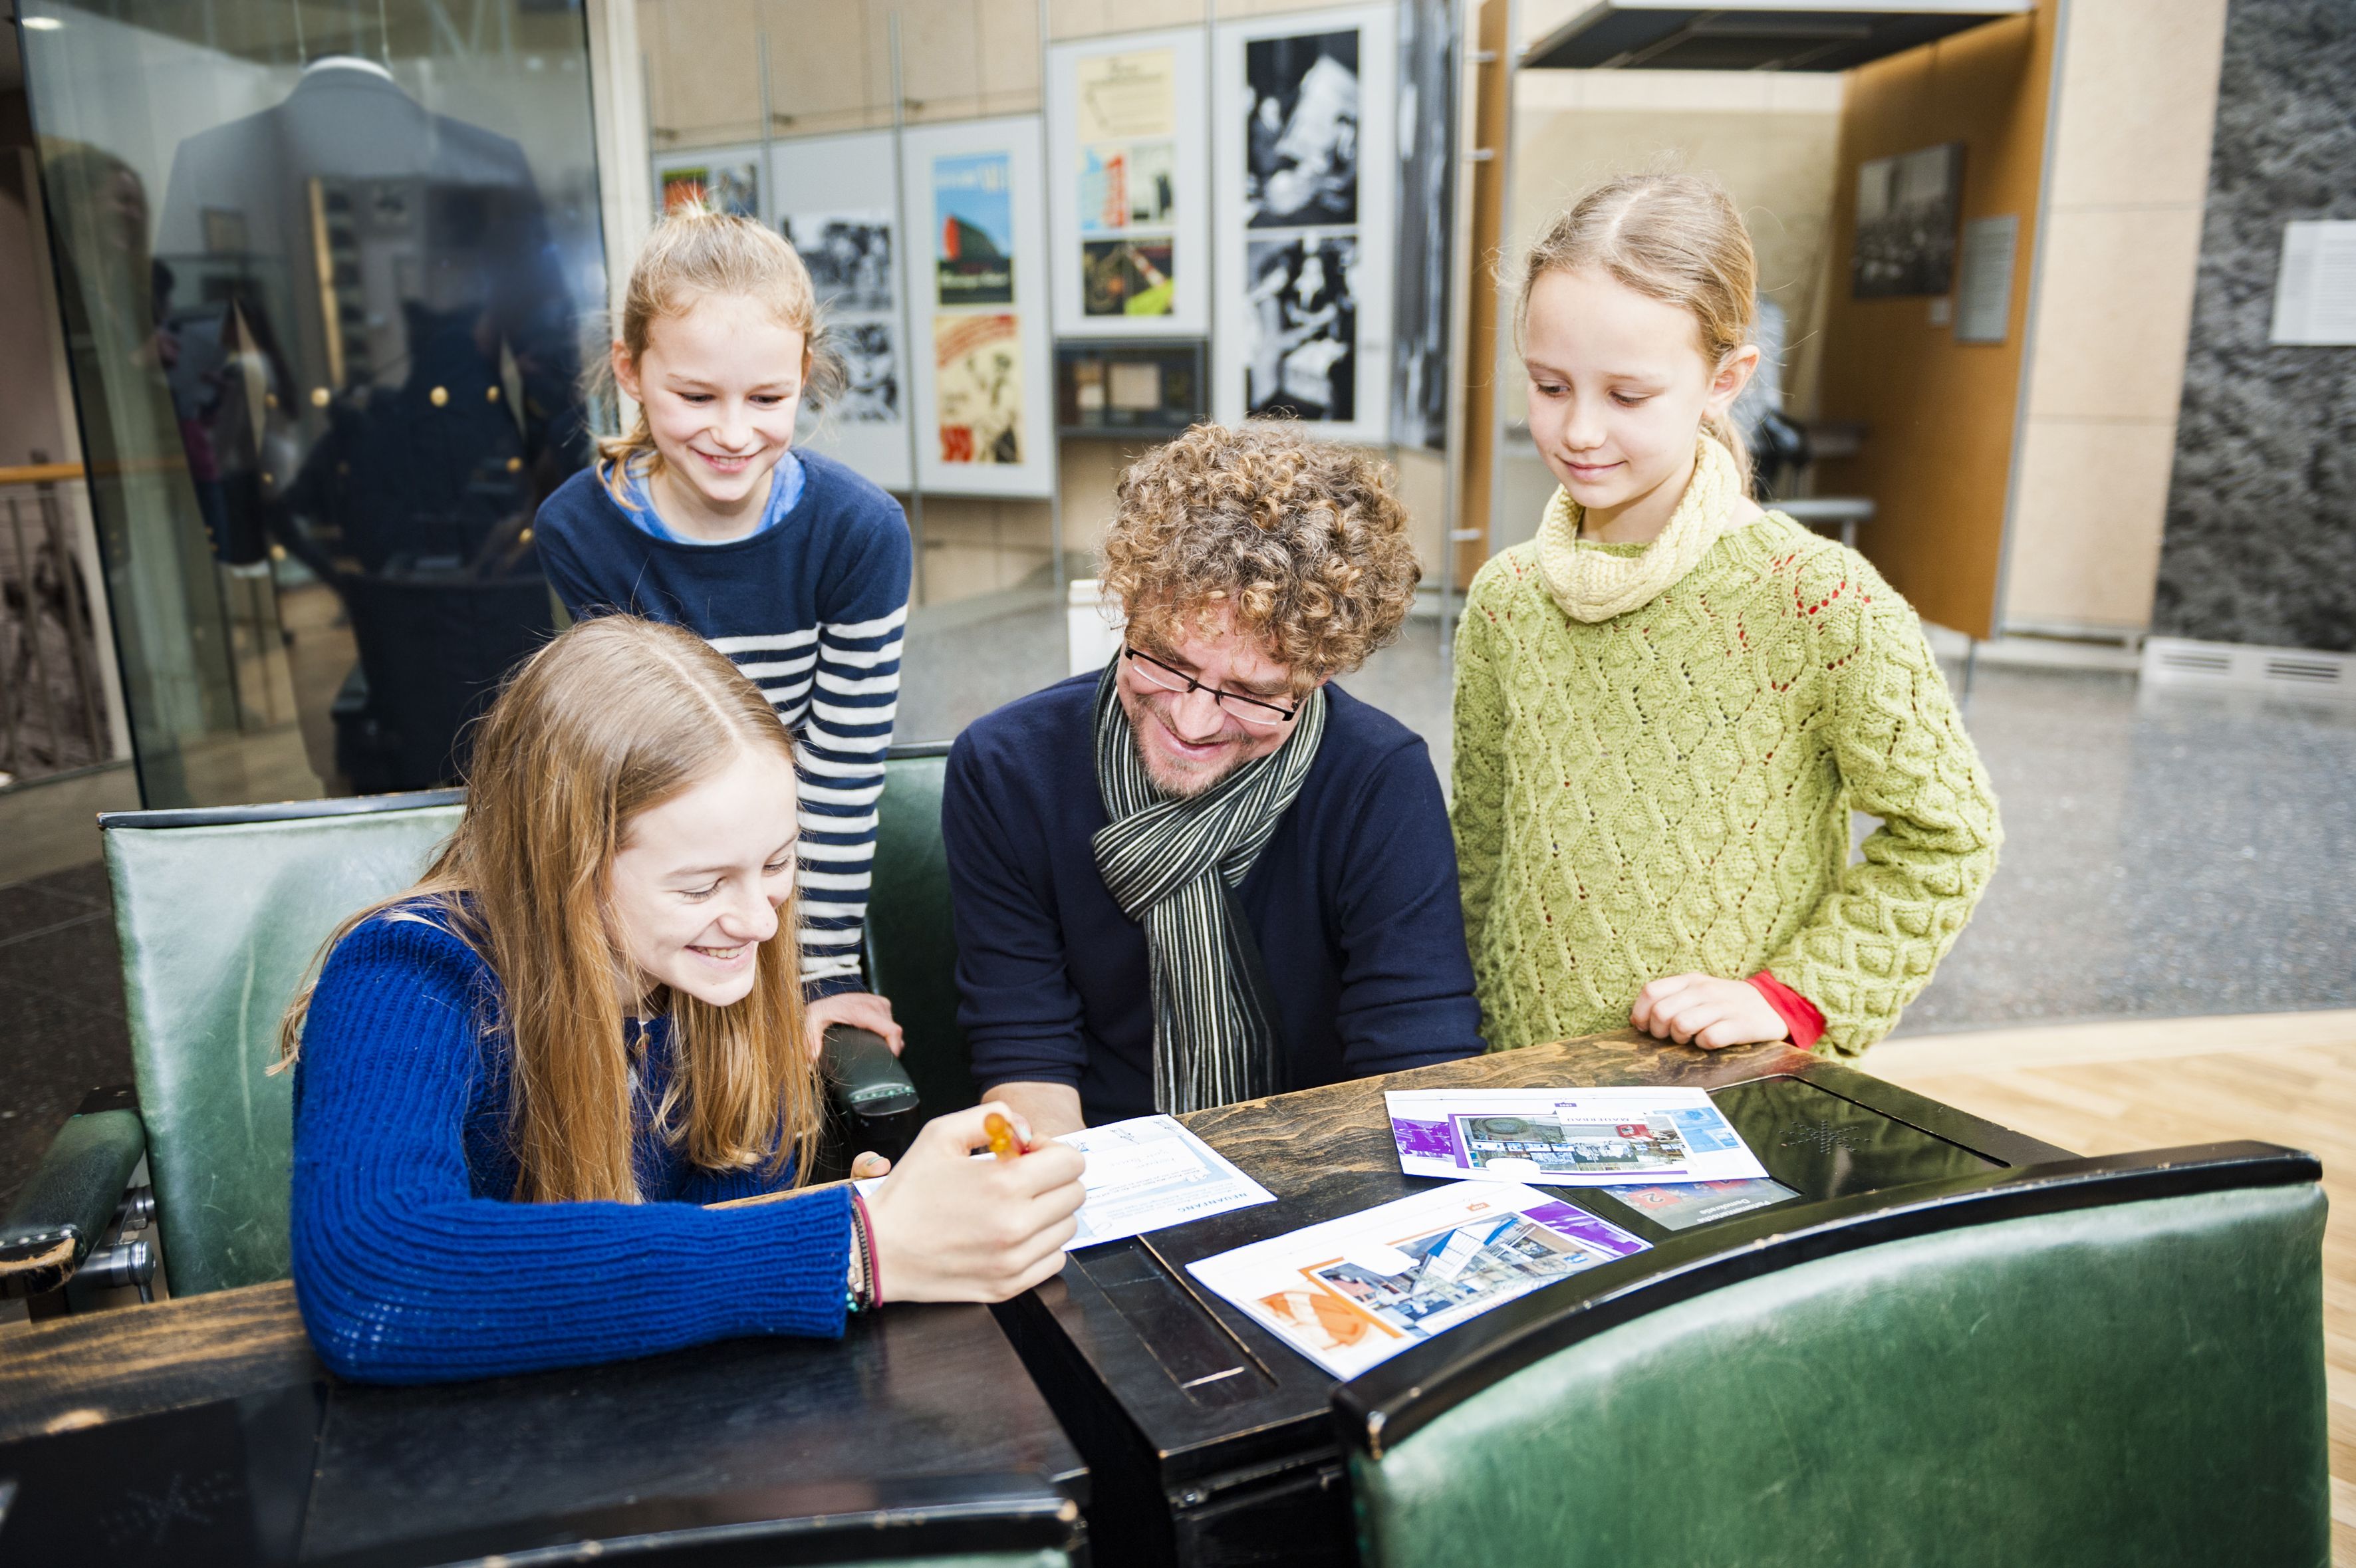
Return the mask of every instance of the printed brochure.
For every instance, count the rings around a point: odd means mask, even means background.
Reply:
[[[1580,1187],[1760,1178],[1768,1175],[1703,1089],[1566,1089],[1388,1091],[1386,1100],[1403,1172],[1410,1176]]]
[[[1193,1262],[1187,1268],[1200,1282],[1337,1377],[1347,1378],[1485,1311],[1587,1269],[1646,1250],[1648,1243],[1582,1209],[1525,1186],[1460,1182]]]

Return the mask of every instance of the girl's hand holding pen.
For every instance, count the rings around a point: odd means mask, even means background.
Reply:
[[[895,1170],[867,1198],[884,1300],[992,1302],[1010,1298],[1054,1275],[1062,1267],[1064,1245],[1076,1231],[1075,1215],[1086,1198],[1080,1179],[1086,1158],[1076,1150],[1051,1140],[1033,1144],[1027,1123],[1007,1105],[994,1101],[937,1119],[921,1129]],[[977,1162],[969,1156],[986,1146],[999,1157]]]

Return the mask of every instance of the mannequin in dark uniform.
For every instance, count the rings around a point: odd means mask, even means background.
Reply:
[[[262,514],[224,520],[232,535],[274,537],[335,586],[351,619],[360,666],[336,703],[337,768],[361,790],[426,787],[455,774],[455,740],[509,666],[552,628],[547,597],[527,528],[540,499],[584,461],[573,302],[524,152],[508,138],[423,109],[374,62],[333,56],[315,62],[277,107],[189,137],[177,152],[165,206],[161,247],[178,259],[183,309],[210,306],[221,320],[219,340],[246,349],[269,373],[225,376],[222,424],[238,427],[244,443],[212,441],[211,459],[226,466],[251,450],[258,482],[221,487],[216,505]]]

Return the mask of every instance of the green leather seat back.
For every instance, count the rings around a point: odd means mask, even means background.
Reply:
[[[1824,1258],[1655,1312],[1544,1359],[1446,1412],[1376,1461],[1354,1460],[1365,1563],[1384,1565],[1823,1568],[1823,1564],[2018,1565],[2326,1564],[2330,1554],[2320,1262],[2325,1202],[2319,1187],[2278,1187],[2158,1199],[1993,1223]]]
[[[288,1202],[291,1152],[291,1074],[272,1075],[280,1018],[324,940],[347,916],[412,884],[457,822],[461,807],[443,805],[285,820],[145,827],[111,824],[103,836],[123,959],[132,1046],[166,1268],[173,1294],[183,1295],[283,1278],[289,1273]]]
[[[905,1036],[902,1062],[920,1097],[920,1115],[927,1120],[977,1101],[966,1042],[957,1024],[957,959],[940,815],[947,746],[897,747],[887,758],[865,938],[870,984],[890,1000]]]

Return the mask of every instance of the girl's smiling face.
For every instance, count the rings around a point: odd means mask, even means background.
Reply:
[[[643,406],[656,449],[664,461],[656,500],[667,524],[697,538],[728,537],[750,531],[767,501],[771,474],[790,444],[808,370],[807,338],[756,299],[745,295],[705,295],[680,315],[659,317],[648,325],[646,349],[634,364],[620,341],[613,346],[614,374],[622,390]]]
[[[796,779],[790,762],[770,751],[742,750],[728,767],[633,818],[609,865],[609,898],[632,975],[622,983],[625,1010],[637,1007],[659,985],[722,1008],[741,1001],[754,988],[757,949],[779,935],[780,911],[794,888],[798,829]]]
[[[1539,454],[1574,501],[1588,510],[1590,532],[1606,538],[1648,539],[1665,523],[1692,473],[1697,438],[1706,415],[1724,416],[1756,366],[1759,350],[1745,345],[1714,367],[1699,349],[1697,320],[1687,310],[1633,290],[1602,271],[1583,268],[1546,272],[1529,288],[1522,351],[1529,381],[1529,426]]]

